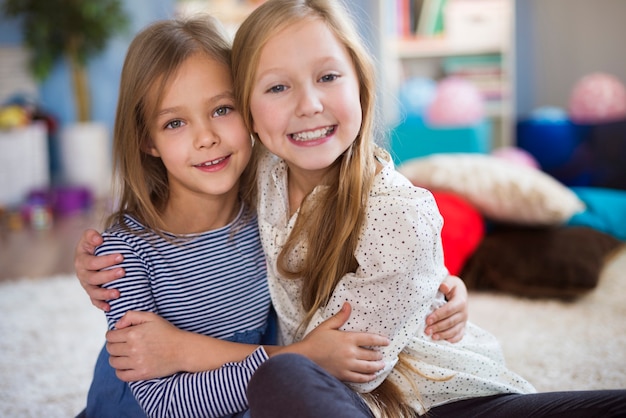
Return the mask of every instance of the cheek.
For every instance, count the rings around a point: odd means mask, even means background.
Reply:
[[[353,89],[351,89],[344,92],[338,99],[338,103],[341,103],[341,109],[340,111],[344,120],[348,122],[352,126],[359,126],[359,130],[362,122],[362,109],[360,101],[360,97],[357,90],[356,94]]]
[[[266,132],[270,129],[272,125],[272,120],[274,124],[275,124],[279,115],[272,107],[270,104],[260,101],[251,103],[250,110],[252,116],[253,122],[253,128],[254,132]]]

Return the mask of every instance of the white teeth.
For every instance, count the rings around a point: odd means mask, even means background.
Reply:
[[[290,134],[291,138],[297,141],[308,141],[317,139],[322,138],[330,134],[334,129],[334,127],[327,127],[312,131],[300,132],[301,133]]]
[[[220,158],[215,160],[206,162],[201,164],[196,165],[198,166],[203,167],[215,165],[220,163],[226,159],[224,158]]]

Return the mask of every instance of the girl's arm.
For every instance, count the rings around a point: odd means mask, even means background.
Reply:
[[[444,265],[440,234],[443,222],[432,195],[426,190],[398,190],[398,195],[391,193],[370,197],[366,219],[355,255],[359,265],[357,272],[345,275],[336,286],[326,306],[317,310],[307,328],[308,332],[324,320],[346,299],[352,304],[353,315],[344,329],[354,331],[366,331],[388,336],[391,344],[381,348],[386,367],[372,382],[361,385],[350,385],[359,392],[369,392],[382,383],[397,363],[399,354],[410,344],[421,342],[431,344],[426,332],[426,317],[445,303],[443,295],[437,291],[448,273]]]
[[[142,400],[155,399],[154,387],[169,394],[170,386],[180,384],[169,380],[169,376],[177,372],[201,372],[199,384],[209,385],[215,375],[203,371],[218,371],[223,375],[228,372],[218,369],[226,367],[235,374],[244,372],[244,376],[232,376],[233,381],[244,382],[251,368],[235,366],[229,363],[244,362],[252,355],[259,361],[258,345],[235,343],[179,330],[155,315],[157,311],[153,281],[149,273],[151,263],[141,255],[150,253],[142,246],[134,248],[136,240],[126,240],[125,235],[118,236],[109,234],[105,243],[96,249],[98,254],[108,254],[120,252],[124,255],[123,267],[128,275],[104,286],[119,287],[122,297],[111,301],[111,310],[106,313],[109,327],[107,348],[112,356],[111,364],[119,370],[118,375],[124,380],[142,380],[130,385],[142,405]],[[263,356],[279,354],[285,352],[299,353],[312,359],[340,379],[356,383],[369,381],[384,365],[378,352],[365,348],[388,344],[386,337],[363,333],[345,333],[337,330],[350,317],[349,305],[335,318],[329,319],[305,341],[285,347],[269,346],[261,352]],[[154,378],[162,378],[168,376],[169,384],[150,382]],[[143,388],[139,393],[134,391],[137,386]]]
[[[195,416],[218,417],[229,415],[245,410],[247,406],[245,393],[248,381],[257,369],[267,358],[267,354],[261,349],[250,348],[247,355],[240,357],[241,361],[228,363],[214,370],[201,373],[176,373],[157,379],[146,379],[129,383],[131,391],[148,416],[161,416],[182,417]],[[149,275],[150,263],[142,255],[150,252],[135,239],[131,239],[128,234],[121,233],[107,236],[103,244],[97,248],[96,254],[108,254],[120,252],[124,255],[124,261],[122,265],[127,273],[124,277],[106,285],[117,287],[121,292],[121,297],[111,302],[111,310],[106,313],[109,330],[113,328],[127,310],[132,309],[153,312],[157,311],[152,282]]]
[[[122,262],[123,256],[118,253],[98,257],[94,256],[94,248],[102,243],[102,237],[98,232],[92,229],[88,229],[83,234],[76,247],[75,252],[74,264],[77,278],[90,298],[93,305],[105,311],[111,310],[108,301],[119,297],[119,291],[113,288],[107,289],[100,286],[124,276],[124,269],[118,266],[109,270],[104,269],[118,265]],[[434,311],[427,319],[427,334],[432,336],[434,340],[442,339],[451,342],[458,342],[462,338],[468,316],[467,299],[467,290],[462,280],[455,276],[449,276],[442,284],[440,289],[447,299],[448,303]]]
[[[116,325],[116,330],[107,332],[107,350],[111,356],[110,361],[120,379],[126,381],[142,380],[166,376],[179,371],[198,372],[218,368],[227,362],[238,361],[253,352],[259,346],[225,341],[206,336],[180,330],[154,313],[130,311]],[[310,333],[303,341],[287,346],[263,346],[269,357],[288,352],[301,354],[313,360],[340,380],[355,383],[362,383],[373,379],[375,373],[384,366],[380,352],[366,348],[386,345],[389,341],[384,337],[367,333],[343,332],[338,330],[349,318],[351,311],[350,305],[346,304],[337,314],[327,320]]]

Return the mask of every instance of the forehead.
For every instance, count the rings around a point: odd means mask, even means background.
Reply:
[[[277,30],[274,34],[270,35],[267,41],[261,51],[261,55],[267,51],[277,52],[278,51],[290,51],[292,55],[286,58],[296,59],[301,56],[329,54],[328,55],[346,56],[347,48],[325,21],[320,18],[304,18],[288,24],[284,27]]]
[[[163,101],[174,98],[181,94],[193,94],[212,95],[223,94],[224,90],[232,90],[232,79],[229,67],[224,63],[203,52],[188,56],[174,68],[168,71],[164,71],[151,85],[146,98],[148,107],[154,110],[163,104]]]

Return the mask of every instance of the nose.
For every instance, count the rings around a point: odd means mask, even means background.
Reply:
[[[299,90],[297,98],[296,114],[299,116],[308,116],[313,115],[322,111],[323,110],[323,106],[321,98],[321,92],[320,92],[312,86],[306,86],[308,87],[303,87]]]
[[[221,139],[218,133],[213,128],[210,123],[207,122],[200,125],[194,134],[194,144],[196,148],[200,148],[204,147],[206,148],[211,147],[219,143]]]

